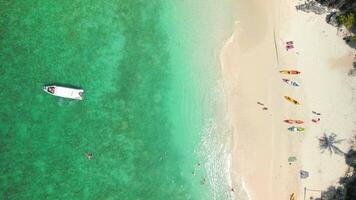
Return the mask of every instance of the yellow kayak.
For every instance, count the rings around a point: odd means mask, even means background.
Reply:
[[[296,75],[302,73],[300,71],[294,70],[281,70],[280,73],[288,75]]]
[[[284,96],[286,100],[296,105],[300,105],[300,103],[296,100],[288,96]]]
[[[294,194],[293,192],[290,196],[290,200],[296,200],[295,192]]]

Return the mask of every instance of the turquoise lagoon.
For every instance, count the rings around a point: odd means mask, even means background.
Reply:
[[[219,51],[230,30],[232,22],[231,1],[205,0],[148,1],[138,0],[89,0],[83,1],[7,0],[0,2],[0,85],[0,199],[97,199],[101,200],[172,199],[229,199],[229,178],[226,169],[226,152],[220,150],[227,132],[217,119],[218,107],[223,104],[219,79]],[[85,96],[83,101],[74,101],[50,96],[41,91],[43,85],[53,83],[68,86],[84,87]],[[85,152],[93,152],[94,160],[87,160]]]

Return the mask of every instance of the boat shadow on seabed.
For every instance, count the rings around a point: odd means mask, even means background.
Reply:
[[[59,97],[57,101],[57,105],[62,106],[71,106],[79,102],[76,100],[70,99]]]

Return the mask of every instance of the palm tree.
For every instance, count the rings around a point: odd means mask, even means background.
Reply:
[[[325,132],[323,136],[319,138],[319,147],[321,151],[321,153],[324,153],[325,150],[327,150],[331,153],[330,154],[334,153],[340,155],[344,155],[345,153],[336,146],[338,144],[345,140],[344,139],[338,140],[336,140],[337,135],[334,133],[329,134],[331,135],[327,135]]]

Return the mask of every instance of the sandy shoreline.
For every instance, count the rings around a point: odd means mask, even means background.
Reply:
[[[328,186],[337,182],[339,177],[344,175],[346,165],[342,156],[326,154],[321,154],[318,145],[318,138],[324,133],[335,132],[340,139],[352,137],[352,129],[355,125],[352,119],[356,117],[349,106],[354,106],[352,88],[355,83],[355,78],[347,77],[347,72],[351,67],[355,51],[346,46],[341,37],[337,36],[337,29],[325,23],[325,15],[310,14],[296,11],[295,6],[301,1],[288,1],[276,0],[272,3],[261,0],[247,1],[241,1],[237,10],[238,16],[235,32],[223,49],[221,54],[224,89],[227,96],[228,109],[233,129],[232,165],[231,170],[234,188],[240,188],[244,186],[248,192],[236,190],[234,196],[238,199],[288,199],[290,194],[294,192],[299,200],[304,194],[304,188],[318,190],[325,190]],[[303,126],[307,130],[300,134],[291,134],[287,131],[288,125],[282,121],[287,118],[295,118],[302,119],[306,122]],[[285,84],[281,79],[290,77],[282,76],[278,71],[283,69],[296,69],[302,71],[300,75],[292,77],[302,85],[297,88]],[[302,102],[300,106],[290,104],[282,97],[286,95],[291,96]],[[322,113],[320,123],[311,123],[313,117],[312,109]],[[285,41],[293,40],[296,49],[289,51],[285,50]],[[299,170],[305,170],[310,173],[310,177],[306,179],[299,179]],[[298,159],[289,165],[288,156],[294,156]],[[312,196],[317,197],[321,193],[307,192],[306,197]],[[346,141],[339,146],[345,151],[349,149]],[[269,109],[264,111],[257,101],[263,102]],[[247,10],[254,10],[250,14]]]

